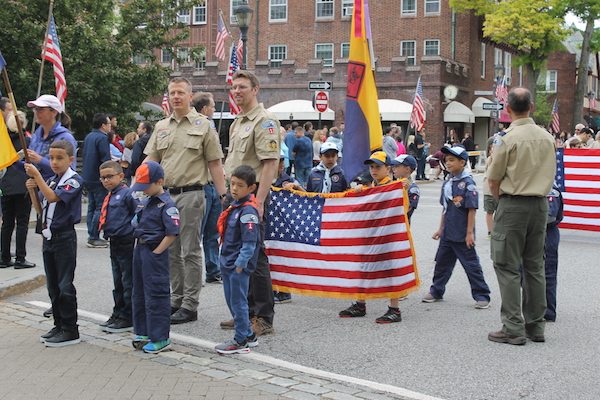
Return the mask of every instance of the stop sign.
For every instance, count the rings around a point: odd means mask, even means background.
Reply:
[[[316,92],[315,97],[315,107],[317,111],[321,113],[326,111],[328,107],[328,103],[329,99],[328,92]]]

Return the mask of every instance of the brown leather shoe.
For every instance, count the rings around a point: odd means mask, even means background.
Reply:
[[[232,330],[234,329],[234,321],[232,318],[231,320],[225,321],[220,322],[220,325],[221,329]]]
[[[508,335],[502,331],[498,331],[494,332],[490,332],[488,335],[488,340],[501,343],[506,343],[516,345],[524,345],[526,342],[526,336]]]
[[[258,336],[260,336],[268,334],[273,334],[274,330],[273,326],[260,317],[256,317],[251,319],[251,326],[254,333]]]

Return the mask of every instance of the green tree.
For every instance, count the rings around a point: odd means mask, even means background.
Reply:
[[[553,103],[550,99],[550,97],[555,94],[550,92],[538,91],[535,105],[535,109],[533,112],[533,117],[536,123],[541,126],[548,127],[552,120],[552,113]]]
[[[204,0],[59,0],[54,6],[54,15],[60,43],[68,90],[66,109],[72,120],[72,131],[81,139],[91,128],[91,119],[95,112],[110,112],[119,115],[121,122],[131,121],[128,128],[134,128],[133,114],[140,111],[140,105],[150,97],[160,95],[166,88],[171,68],[162,66],[154,52],[157,48],[172,52],[173,58],[181,62],[177,49],[189,36],[190,32],[186,24],[176,22],[179,10],[191,10],[194,5],[204,4]],[[0,50],[7,62],[7,68],[18,106],[24,109],[27,101],[35,98],[41,61],[40,56],[47,21],[49,0],[9,0],[0,7],[0,18],[3,22],[3,28],[0,32]],[[55,93],[52,64],[46,62],[42,84],[42,93]],[[186,48],[192,60],[198,60],[204,50],[201,45]],[[145,64],[132,63],[133,56],[138,56],[146,60]]]

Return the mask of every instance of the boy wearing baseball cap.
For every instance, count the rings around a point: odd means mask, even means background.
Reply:
[[[132,342],[134,347],[154,354],[170,349],[170,276],[169,247],[179,232],[179,212],[174,202],[163,188],[164,172],[159,163],[152,161],[146,161],[136,170],[136,181],[132,187],[132,191],[142,191],[149,196],[138,205],[135,216],[132,222],[135,228],[134,235],[137,240],[133,260],[132,307],[134,331],[138,336]]]
[[[443,184],[440,202],[443,206],[440,228],[433,235],[433,239],[440,241],[435,260],[436,262],[432,285],[429,292],[423,297],[422,301],[430,303],[442,300],[446,285],[452,274],[457,258],[461,262],[470,282],[472,295],[476,302],[475,308],[484,309],[489,308],[490,290],[484,279],[482,268],[475,250],[475,214],[478,207],[478,192],[471,175],[465,168],[468,159],[468,153],[462,145],[456,145],[450,148],[444,147],[441,151],[446,155],[445,160],[446,167],[451,176]]]
[[[335,144],[331,142],[326,142],[321,145],[319,157],[321,161],[317,166],[313,168],[309,175],[306,188],[308,192],[325,193],[330,193],[343,192],[348,189],[348,184],[343,170],[337,163],[339,150]]]
[[[412,181],[411,175],[417,169],[417,161],[412,155],[402,154],[391,161],[393,173],[397,179],[406,179],[404,186],[408,193],[409,203],[409,209],[407,215],[409,222],[414,211],[417,208],[420,196],[420,191],[417,184]]]

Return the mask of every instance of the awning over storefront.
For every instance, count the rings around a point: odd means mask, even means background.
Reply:
[[[451,101],[453,102],[449,103],[444,112],[444,122],[452,122],[471,123],[475,123],[475,114],[466,106],[456,101]]]
[[[471,108],[475,116],[476,117],[491,118],[491,111],[487,110],[483,110],[482,106],[483,106],[484,103],[494,103],[493,100],[488,99],[483,97],[478,97],[473,103]]]
[[[410,118],[412,110],[412,104],[400,100],[392,99],[379,99],[378,101],[381,118],[382,121],[410,121]]]
[[[502,112],[501,110],[499,122],[505,123],[508,124],[512,122],[512,120],[507,112],[508,111],[503,110]]]
[[[307,100],[290,100],[279,103],[268,108],[268,110],[274,114],[280,120],[288,121],[292,120],[298,121],[319,120],[319,112],[314,109],[311,101]],[[335,113],[330,107],[325,112],[321,113],[321,119],[333,121],[335,118]]]

